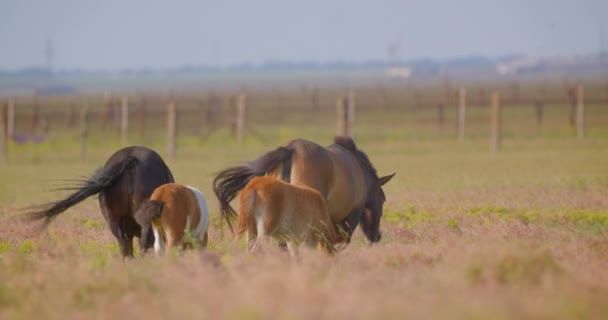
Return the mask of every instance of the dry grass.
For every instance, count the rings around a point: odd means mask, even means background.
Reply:
[[[203,252],[172,253],[160,258],[150,256],[122,262],[114,240],[101,217],[96,200],[90,199],[65,213],[43,231],[14,219],[16,208],[51,200],[63,194],[47,190],[60,180],[89,175],[118,145],[95,140],[87,161],[79,163],[77,147],[60,133],[44,144],[36,146],[11,146],[11,163],[0,169],[0,318],[24,319],[115,318],[303,319],[436,318],[564,318],[605,318],[608,313],[608,172],[608,131],[599,126],[590,129],[588,139],[580,143],[568,136],[570,131],[556,120],[565,114],[557,113],[547,123],[556,123],[539,133],[525,121],[521,132],[514,125],[505,138],[503,151],[497,155],[489,154],[483,125],[472,129],[468,142],[458,144],[447,129],[442,132],[432,125],[405,126],[394,114],[358,114],[357,139],[381,174],[398,173],[386,187],[387,199],[382,227],[384,236],[380,244],[369,246],[359,231],[348,248],[331,259],[320,252],[303,250],[300,262],[291,261],[286,254],[272,248],[263,257],[244,254],[244,246],[217,227],[217,202],[211,197],[210,182],[214,173],[227,166],[252,158],[293,137],[305,137],[328,145],[332,132],[331,121],[321,122],[321,129],[308,120],[286,119],[286,124],[259,128],[266,137],[275,137],[265,142],[249,139],[243,147],[226,142],[224,132],[202,142],[186,136],[180,141],[179,159],[169,164],[178,182],[197,186],[207,195],[213,215],[209,249]],[[608,117],[604,109],[596,108],[594,121],[605,121]],[[433,116],[429,113],[406,119],[408,124]],[[163,140],[145,143],[163,151]]]

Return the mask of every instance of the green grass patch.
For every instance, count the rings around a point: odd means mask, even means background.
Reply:
[[[418,211],[415,207],[411,206],[406,206],[400,210],[388,211],[383,214],[383,218],[387,223],[392,224],[405,226],[409,227],[413,227],[421,224],[430,223],[436,222],[440,220],[440,217],[429,212],[425,211]]]
[[[12,243],[4,241],[0,241],[0,254],[10,251],[13,247]]]
[[[28,239],[23,241],[17,246],[17,251],[20,253],[28,255],[34,253],[34,251],[38,248],[38,244],[32,240]]]

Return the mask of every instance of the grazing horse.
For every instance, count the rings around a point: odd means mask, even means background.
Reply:
[[[123,257],[133,257],[133,237],[141,237],[140,227],[133,218],[133,214],[144,200],[148,199],[152,193],[158,186],[174,181],[171,171],[159,155],[154,151],[145,147],[133,146],[124,148],[116,152],[109,158],[104,167],[100,168],[89,178],[83,181],[80,185],[66,189],[75,191],[65,199],[35,207],[34,211],[28,212],[27,216],[32,219],[44,219],[47,224],[59,214],[92,195],[99,194],[100,208],[109,228],[117,240]],[[148,235],[140,243],[142,251],[153,245],[153,236]]]
[[[253,177],[239,194],[239,208],[236,234],[239,239],[246,232],[248,250],[254,250],[262,242],[267,242],[269,237],[285,242],[292,257],[297,257],[296,246],[303,242],[309,247],[314,248],[320,245],[330,254],[334,253],[333,245],[336,240],[335,229],[328,213],[325,200],[318,191],[309,187],[294,185],[269,177]]]
[[[209,224],[209,218],[208,209],[203,194],[196,188],[173,183],[169,183],[156,188],[148,200],[143,202],[135,213],[134,218],[141,227],[142,236],[139,240],[146,239],[152,227],[155,241],[154,245],[155,253],[159,253],[181,244],[184,249],[189,244],[183,240],[186,233],[198,240],[202,246],[206,247],[208,239],[207,229]]]
[[[265,154],[253,161],[221,171],[213,180],[213,188],[220,204],[221,215],[232,231],[232,223],[236,217],[236,212],[229,204],[252,177],[267,175],[293,184],[306,185],[318,191],[326,200],[331,221],[338,226],[340,233],[346,233],[347,244],[359,222],[363,231],[370,242],[376,242],[381,239],[380,222],[384,203],[386,199],[382,188],[395,174],[378,178],[377,173],[366,154],[358,149],[351,137],[336,136],[332,145],[325,147],[303,139],[292,140],[287,146],[278,148]]]

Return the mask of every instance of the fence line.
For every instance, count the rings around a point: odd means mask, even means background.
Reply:
[[[15,104],[13,100],[9,98],[7,108],[7,138],[10,138],[14,136],[15,120]]]
[[[486,94],[483,88],[478,90],[462,87],[457,90],[447,87],[437,95],[421,97],[422,88],[410,87],[410,96],[401,95],[399,101],[409,102],[414,97],[414,106],[425,103],[424,121],[429,121],[434,131],[437,123],[441,129],[453,119],[452,112],[456,112],[458,141],[464,141],[466,136],[472,137],[479,132],[479,119],[482,118],[484,129],[487,124],[487,107],[478,113],[474,103],[476,98],[490,102],[491,122],[490,142],[492,152],[500,152],[502,140],[502,108],[516,102],[525,108],[522,116],[538,126],[557,126],[557,116],[550,116],[547,92],[544,84],[531,90],[522,90],[515,81],[510,86],[502,87],[502,93],[507,93],[508,100],[496,91]],[[101,117],[102,128],[109,120],[111,125],[119,124],[120,142],[123,146],[128,143],[129,113],[129,98],[133,102],[139,98],[132,96],[112,99],[106,93],[102,105],[98,96],[96,101],[89,104],[91,97],[86,97],[80,103],[69,96],[64,108],[52,114],[54,120],[78,128],[78,113],[80,113],[80,159],[86,159],[86,145],[90,130],[88,122],[97,120],[90,116]],[[2,117],[1,158],[6,162],[8,141],[13,137],[17,144],[26,141],[39,141],[40,131],[52,108],[42,108],[56,105],[58,100],[47,100],[35,96],[19,100],[8,99],[0,111]],[[276,116],[265,117],[264,121],[281,121],[288,113],[291,102],[289,94],[277,91],[261,94],[266,100],[259,98],[248,100],[245,91],[233,96],[229,108],[232,134],[239,145],[244,142],[246,133],[264,141],[264,137],[254,131],[246,117],[247,111],[252,119],[257,115],[250,111],[261,105],[266,105],[266,111],[277,112]],[[357,92],[352,89],[336,98],[336,135],[354,136],[355,120],[357,102],[365,110],[384,111],[386,98],[383,87],[373,87]],[[567,108],[559,111],[559,123],[574,123],[572,134],[578,140],[584,140],[586,133],[585,105],[598,104],[598,92],[603,99],[603,87],[592,87],[586,92],[592,95],[585,97],[583,84],[556,89],[553,94],[559,94],[562,98],[559,108],[566,102]],[[180,121],[191,123],[199,132],[218,124],[225,129],[226,114],[220,98],[212,92],[207,105],[196,96],[181,97],[180,112],[191,112],[200,117],[180,117]],[[149,110],[156,114],[154,121],[161,118],[167,125],[167,152],[169,160],[176,157],[178,113],[176,98],[172,95],[165,109],[159,109],[160,105]],[[327,116],[327,101],[334,93],[329,90],[323,91],[314,87],[303,98],[301,94],[294,99],[295,109],[308,117],[315,117],[309,113],[312,105],[319,104],[313,108]],[[143,137],[146,110],[146,96],[142,96],[137,105],[138,130]],[[400,111],[415,114],[420,110],[412,110],[412,105],[401,106]],[[590,124],[598,125],[594,118],[590,118]],[[21,130],[27,130],[29,125],[31,132],[22,134]],[[467,106],[470,111],[467,120]],[[15,119],[18,125],[15,131]],[[15,109],[15,102],[20,105]],[[398,103],[394,97],[393,102]]]
[[[87,119],[88,109],[89,108],[88,104],[88,100],[85,96],[83,105],[80,111],[80,157],[81,161],[84,161],[86,157],[86,145],[88,133],[88,123]]]
[[[124,96],[121,100],[121,123],[120,127],[121,145],[126,146],[128,143],[128,122],[129,118],[128,103],[128,98]]]
[[[577,99],[576,116],[576,126],[577,136],[578,140],[583,140],[584,136],[584,127],[585,123],[584,114],[584,87],[580,83],[577,87],[576,95]]]
[[[236,128],[236,136],[238,144],[242,144],[244,139],[245,124],[246,102],[246,97],[245,93],[241,92],[237,97]]]
[[[176,152],[176,122],[177,114],[176,116],[177,110],[176,105],[174,99],[171,99],[167,107],[167,155],[170,160],[174,160]]]
[[[146,98],[144,97],[143,96],[137,109],[137,111],[138,133],[139,137],[143,137],[145,135],[145,131],[146,125],[145,127],[146,109],[147,105],[146,104]]]
[[[466,105],[466,88],[460,88],[459,91],[459,97],[458,120],[458,137],[459,141],[463,142],[465,137]]]
[[[4,163],[8,161],[7,150],[8,138],[6,113],[7,111],[4,105],[0,105],[0,162]]]
[[[499,92],[492,92],[491,101],[491,148],[493,152],[497,152],[500,150],[501,138],[501,111],[500,96]]]

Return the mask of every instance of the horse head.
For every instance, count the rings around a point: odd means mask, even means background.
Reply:
[[[384,203],[386,199],[382,186],[392,179],[395,173],[380,178],[374,177],[372,178],[368,186],[368,193],[366,205],[360,221],[362,229],[364,233],[370,242],[377,242],[381,240],[382,234],[380,230],[380,220],[382,216]]]

